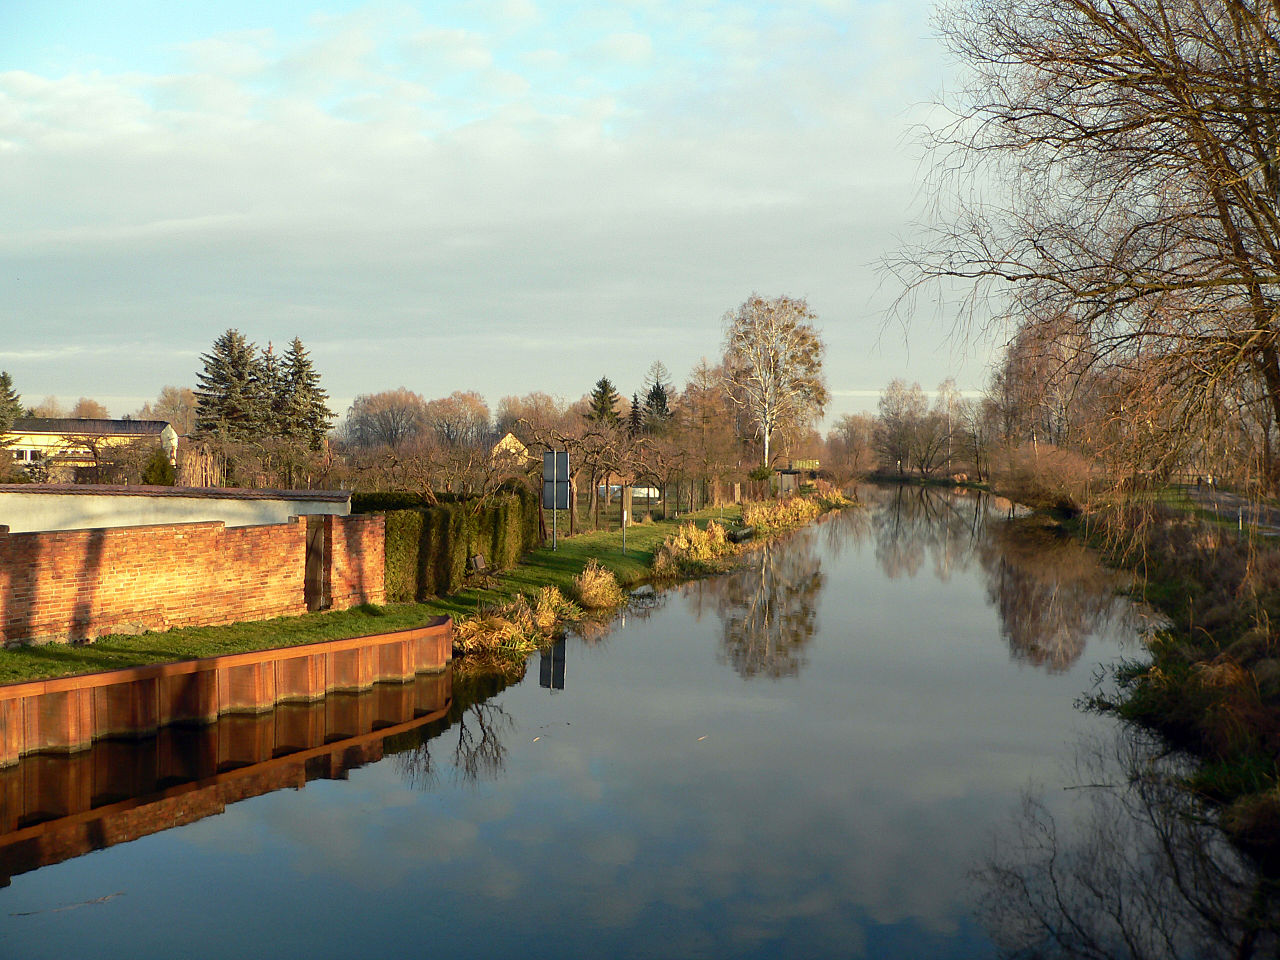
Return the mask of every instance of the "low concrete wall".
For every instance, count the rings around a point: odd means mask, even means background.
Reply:
[[[8,527],[11,533],[105,528],[221,521],[229,528],[283,523],[295,516],[320,514],[350,516],[350,494],[342,491],[249,490],[233,488],[191,488],[156,486],[0,484],[0,524]]]
[[[264,712],[281,702],[314,700],[334,691],[369,690],[376,682],[411,678],[420,673],[443,670],[452,658],[452,619],[438,616],[424,627],[380,635],[0,686],[0,766],[16,763],[22,756],[42,752],[72,752],[89,748],[95,740],[115,736],[146,736],[175,723],[206,723],[226,714]]]

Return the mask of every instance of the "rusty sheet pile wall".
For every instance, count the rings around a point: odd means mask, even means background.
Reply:
[[[30,753],[87,750],[95,740],[118,736],[141,737],[174,724],[211,722],[223,715],[261,713],[280,703],[316,700],[331,692],[368,690],[378,682],[412,680],[417,674],[444,671],[452,655],[452,620],[440,616],[424,627],[375,636],[333,641],[92,674],[0,686],[0,766],[11,764]]]

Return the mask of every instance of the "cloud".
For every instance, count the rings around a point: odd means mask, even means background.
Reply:
[[[658,3],[599,11],[567,25],[534,13],[501,28],[490,19],[448,21],[398,8],[367,8],[352,16],[319,20],[300,37],[269,30],[212,37],[183,47],[184,66],[168,73],[0,74],[0,248],[17,283],[0,287],[0,308],[22,333],[12,349],[50,352],[76,332],[127,330],[190,350],[187,369],[127,367],[142,395],[194,378],[198,354],[224,328],[235,325],[255,340],[369,344],[380,360],[358,365],[317,357],[331,393],[347,397],[401,383],[427,393],[474,388],[491,396],[540,389],[575,395],[606,370],[620,384],[638,382],[657,351],[677,376],[719,348],[719,317],[753,290],[808,296],[826,327],[831,382],[875,383],[886,364],[869,354],[884,297],[869,266],[900,229],[915,189],[914,160],[889,116],[903,104],[866,72],[877,50],[892,52],[900,79],[924,75],[922,47],[898,36],[870,39],[801,10],[776,23],[741,11]],[[23,391],[73,394],[115,391],[110,369],[87,369],[75,360],[62,373],[44,365],[14,372]],[[452,362],[428,383],[413,344],[447,343]],[[664,331],[660,347],[629,349],[635,329]],[[562,365],[529,364],[530,356],[554,355],[559,342]],[[616,355],[601,357],[591,343],[617,343]],[[934,383],[953,370],[912,374]]]
[[[630,64],[639,64],[648,61],[653,53],[652,41],[646,34],[634,32],[611,33],[602,39],[598,46],[598,53],[604,57]]]

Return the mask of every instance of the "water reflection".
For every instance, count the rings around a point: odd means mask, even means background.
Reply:
[[[817,630],[817,600],[824,583],[819,553],[813,549],[814,530],[810,529],[780,543],[762,544],[749,553],[743,565],[732,574],[708,582],[723,627],[719,659],[731,666],[743,678],[796,676],[806,661],[805,649]]]
[[[993,940],[1010,957],[1152,960],[1273,957],[1280,951],[1280,883],[1230,845],[1215,826],[1211,814],[1183,787],[1184,763],[1137,731],[1120,731],[1112,742],[1083,745],[1078,758],[1078,787],[1070,792],[1078,808],[1055,816],[1045,798],[1028,795],[1016,820],[997,839],[994,853],[975,875],[981,894],[980,915]]]
[[[1135,634],[1140,626],[1135,608],[1116,593],[1123,580],[1078,543],[1033,521],[1015,521],[994,525],[980,546],[978,557],[986,577],[988,597],[998,610],[1002,636],[1015,659],[1054,672],[1064,672],[1077,662],[1084,651],[1088,638],[1107,626],[1114,626]]]
[[[942,582],[978,563],[985,578],[988,596],[999,615],[1002,638],[1008,643],[1013,659],[1056,673],[1064,672],[1079,660],[1090,637],[1109,627],[1131,634],[1142,627],[1138,611],[1117,593],[1125,580],[1102,565],[1094,555],[1067,535],[1033,518],[1022,517],[1010,501],[983,493],[963,494],[922,487],[900,487],[859,494],[879,505],[871,527],[875,540],[875,556],[887,578],[915,577],[929,560],[934,577]]]
[[[900,486],[888,491],[883,491],[875,498],[880,508],[875,512],[874,529],[876,558],[888,579],[914,578],[928,559],[932,559],[932,570],[937,579],[947,581],[954,571],[967,569],[984,535],[992,506],[986,495],[968,496],[940,492],[934,488]]]
[[[398,773],[413,788],[427,791],[436,789],[444,779],[470,784],[498,779],[504,769],[508,750],[503,738],[512,730],[514,722],[507,710],[493,698],[509,685],[506,677],[471,673],[455,680],[454,697],[445,721],[433,736],[395,744],[387,750]],[[442,767],[439,759],[442,755],[448,758]]]
[[[135,739],[103,739],[81,752],[34,754],[0,770],[0,886],[6,886],[12,876],[219,814],[230,804],[319,779],[346,779],[349,772],[415,742],[425,742],[448,726],[452,692],[452,672],[418,676],[406,683],[382,683],[363,693],[335,693],[315,702],[285,703],[261,714],[228,714],[212,725],[164,727],[152,736]]]

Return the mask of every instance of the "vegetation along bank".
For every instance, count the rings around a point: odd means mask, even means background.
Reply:
[[[0,683],[10,683],[375,634],[419,626],[430,617],[443,614],[455,619],[455,653],[463,670],[521,671],[526,656],[563,629],[565,622],[612,611],[625,600],[625,591],[644,582],[696,576],[728,568],[737,552],[750,546],[730,543],[726,533],[741,522],[755,526],[761,539],[774,536],[852,502],[837,494],[702,509],[677,520],[647,520],[627,527],[625,552],[621,530],[587,532],[530,550],[515,566],[492,575],[467,575],[452,593],[380,606],[367,604],[347,610],[213,627],[189,628],[131,636],[106,636],[88,644],[25,646],[0,651]],[[457,526],[472,522],[449,513]]]

